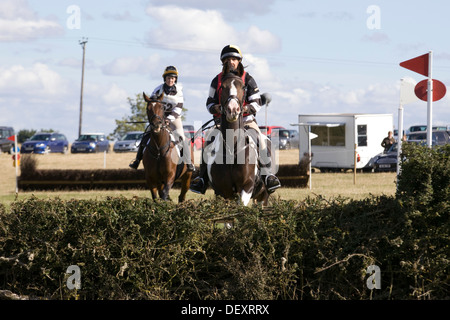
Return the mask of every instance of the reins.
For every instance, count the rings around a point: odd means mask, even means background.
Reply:
[[[166,124],[166,118],[158,115],[154,113],[149,120],[149,124],[145,130],[149,129],[150,139],[149,148],[150,154],[153,158],[158,159],[161,157],[165,157],[171,148],[170,147],[171,140],[169,135],[172,133],[172,129]],[[153,125],[153,121],[155,118],[160,121],[161,125],[160,129],[166,131],[168,135],[168,141],[163,146],[159,146],[155,138],[160,135],[156,133],[152,130]],[[163,107],[165,112],[166,107],[166,103],[160,100],[155,99],[151,99],[148,103],[160,103]],[[154,148],[152,148],[152,140],[153,142]],[[156,151],[156,154],[151,152],[152,151]],[[162,151],[166,148],[165,152]]]

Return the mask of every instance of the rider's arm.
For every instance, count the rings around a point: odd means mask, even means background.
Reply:
[[[259,89],[254,78],[247,73],[246,76],[247,91],[246,92],[247,112],[255,115],[261,108],[261,98]]]
[[[217,110],[219,106],[220,107],[219,103],[219,99],[217,91],[218,81],[218,76],[216,76],[212,81],[210,86],[209,93],[206,103],[206,107],[209,113],[214,114],[216,114],[218,110]]]

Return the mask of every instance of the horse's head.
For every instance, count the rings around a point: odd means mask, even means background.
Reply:
[[[221,104],[222,108],[222,112],[225,116],[228,122],[236,122],[243,111],[243,106],[245,90],[244,84],[241,78],[232,74],[225,74],[222,81],[220,97]]]
[[[149,98],[144,91],[143,95],[144,99],[147,103],[147,114],[150,125],[153,132],[158,133],[165,127],[165,104],[161,100],[162,96],[155,98]]]

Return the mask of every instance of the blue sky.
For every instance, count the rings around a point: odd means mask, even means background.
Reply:
[[[183,86],[187,111],[185,124],[204,123],[211,118],[204,108],[210,82],[220,70],[219,52],[227,43],[240,46],[248,72],[253,75],[261,91],[271,93],[272,101],[267,109],[269,125],[282,125],[290,128],[289,123],[296,122],[298,114],[356,112],[369,113],[393,113],[396,128],[400,93],[400,79],[408,77],[417,82],[426,79],[421,75],[400,67],[399,62],[433,51],[433,78],[450,85],[450,43],[448,39],[450,3],[444,0],[352,1],[244,0],[222,1],[208,0],[96,1],[0,0],[0,125],[12,125],[16,130],[50,128],[66,134],[72,142],[77,137],[79,118],[82,50],[79,41],[87,37],[82,131],[112,133],[116,121],[131,112],[127,99],[143,91],[149,93],[162,82],[162,72],[167,65],[175,65],[180,73],[179,81]],[[421,100],[404,106],[404,127],[427,123],[427,103]],[[450,125],[449,98],[447,94],[442,100],[433,103],[433,125]],[[260,125],[265,125],[265,108],[256,116]]]

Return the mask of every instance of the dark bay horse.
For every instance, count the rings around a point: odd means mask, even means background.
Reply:
[[[171,130],[165,116],[165,104],[159,99],[151,99],[143,92],[144,99],[147,103],[147,115],[149,120],[150,132],[150,138],[144,151],[143,160],[146,181],[154,200],[158,195],[161,199],[165,200],[169,199],[169,192],[177,178],[181,180],[181,192],[178,198],[178,202],[184,202],[186,194],[189,189],[192,172],[187,171],[187,166],[180,161],[180,156],[174,142],[171,138]],[[194,159],[193,154],[193,149],[189,147],[182,152],[191,152],[191,159]]]
[[[258,155],[257,146],[255,140],[250,137],[244,126],[243,117],[243,106],[245,91],[244,83],[241,78],[232,74],[226,74],[223,78],[220,90],[220,101],[222,110],[220,128],[213,133],[214,141],[209,145],[208,168],[209,181],[217,196],[221,196],[226,199],[232,199],[237,198],[244,205],[249,205],[251,198],[267,206],[268,195],[264,184],[261,180],[258,173]]]

